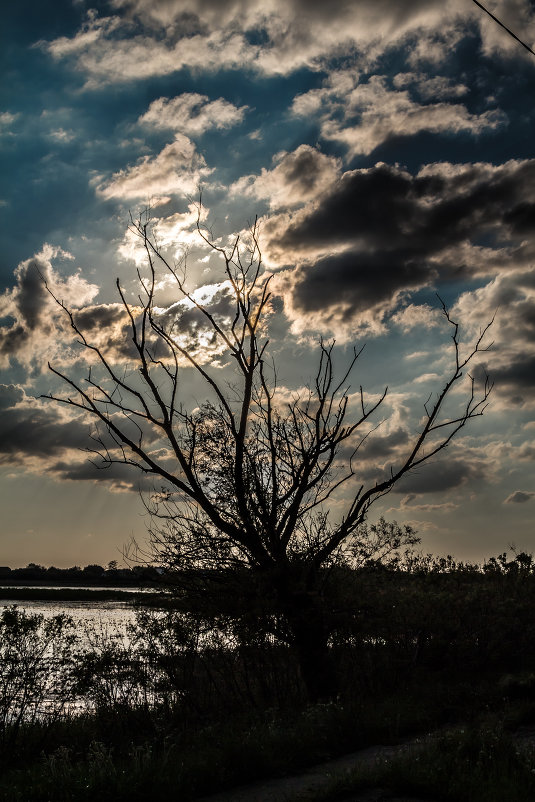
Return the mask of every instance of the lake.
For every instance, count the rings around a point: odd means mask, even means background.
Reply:
[[[124,600],[104,600],[100,599],[79,601],[71,600],[53,600],[9,598],[0,598],[0,612],[6,607],[15,605],[20,609],[32,614],[38,614],[48,618],[64,613],[73,619],[82,647],[87,640],[88,633],[92,631],[104,634],[124,636],[128,625],[135,623],[136,613],[136,608],[133,603],[138,594],[144,590],[138,588],[82,587],[34,586],[30,587],[25,586],[24,590],[53,590],[116,591],[122,594],[128,593],[132,595],[132,601]],[[0,586],[1,595],[9,596],[10,586]]]

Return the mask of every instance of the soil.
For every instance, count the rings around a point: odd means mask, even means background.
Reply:
[[[378,761],[387,760],[407,752],[417,751],[434,736],[430,735],[389,746],[376,745],[313,767],[301,774],[262,782],[234,789],[199,799],[198,802],[289,802],[328,787],[336,780],[341,780],[354,769],[359,766],[372,766]],[[411,797],[402,797],[394,795],[385,789],[377,788],[356,793],[340,798],[339,802],[434,802],[434,800]]]

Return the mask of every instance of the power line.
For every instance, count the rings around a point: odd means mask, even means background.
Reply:
[[[474,3],[485,12],[499,25],[530,53],[535,56],[535,53],[530,46],[523,41],[512,31],[502,22],[494,15],[477,0],[473,0]]]

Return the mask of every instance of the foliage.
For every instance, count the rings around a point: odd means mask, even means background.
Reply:
[[[344,778],[334,780],[328,788],[304,798],[310,802],[333,802],[370,787],[381,788],[385,798],[402,794],[450,802],[531,802],[535,796],[535,750],[534,745],[517,743],[499,723],[488,717],[483,723],[473,726],[451,729],[408,747],[401,756],[377,761],[375,767],[360,767]]]
[[[69,627],[60,630],[68,638],[70,652],[61,652],[61,635],[41,618],[10,609],[3,614],[4,667],[20,663],[29,688],[39,680],[47,698],[52,685],[52,668],[63,671],[64,695],[53,708],[28,693],[26,714],[5,722],[0,800],[142,799],[149,793],[156,800],[179,794],[185,799],[265,776],[274,776],[361,747],[464,720],[465,734],[455,731],[440,742],[438,751],[420,755],[417,772],[408,765],[381,776],[414,793],[449,788],[447,799],[480,798],[466,779],[471,770],[485,789],[485,775],[495,777],[499,795],[487,799],[523,799],[524,788],[530,788],[525,760],[501,729],[488,721],[482,730],[477,722],[489,710],[510,722],[532,724],[535,717],[535,625],[532,614],[535,599],[535,564],[526,556],[500,557],[476,567],[406,551],[401,545],[381,562],[370,560],[354,567],[334,562],[325,569],[323,588],[332,628],[330,648],[339,678],[340,698],[327,704],[307,705],[294,652],[271,638],[246,641],[234,608],[200,608],[196,593],[163,600],[168,609],[140,609],[136,624],[122,634],[95,629],[88,652],[77,655]],[[83,693],[86,711],[73,717],[63,702]],[[379,522],[377,532],[404,533]],[[454,796],[465,783],[473,797]],[[56,651],[44,648],[55,632]],[[32,674],[30,656],[37,658],[38,670]],[[52,664],[49,659],[62,655],[69,659]],[[8,684],[3,709],[11,703]]]
[[[75,635],[72,619],[64,615],[57,615],[50,618],[35,614],[27,613],[12,606],[4,609],[0,616],[0,738],[4,741],[15,742],[19,736],[22,725],[42,719],[50,722],[58,717],[73,698],[74,682]]]

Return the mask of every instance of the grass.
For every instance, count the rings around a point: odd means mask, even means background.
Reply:
[[[255,722],[243,720],[208,726],[186,737],[162,731],[144,739],[128,739],[126,731],[114,743],[90,736],[101,735],[113,724],[112,720],[102,721],[99,734],[87,720],[84,738],[72,739],[73,746],[60,745],[28,766],[21,765],[5,773],[0,781],[0,801],[5,802],[83,802],[97,798],[103,801],[186,800],[266,777],[282,776],[290,769],[296,773],[307,766],[332,756],[334,750],[348,743],[349,711],[329,705],[314,707],[293,716],[280,717],[274,714]],[[373,767],[358,767],[342,779],[334,780],[324,791],[298,796],[299,802],[335,802],[365,789],[380,788],[392,793],[411,795],[440,802],[532,802],[535,798],[535,749],[533,744],[518,744],[498,718],[488,716],[477,724],[447,729],[427,743],[406,747],[402,755],[386,760],[379,759]],[[76,734],[71,721],[71,736]]]
[[[196,722],[184,720],[172,711],[114,709],[61,721],[45,733],[33,728],[33,741],[26,733],[26,751],[19,750],[0,778],[0,802],[66,802],[98,799],[102,801],[185,800],[263,779],[298,773],[312,765],[375,743],[395,743],[401,737],[439,727],[446,716],[469,710],[467,688],[443,687],[452,697],[445,714],[440,693],[432,705],[430,699],[437,690],[436,680],[427,690],[421,681],[411,690],[352,705],[336,703],[311,706],[303,710],[251,712],[244,707],[223,718]],[[534,775],[530,771],[535,762],[514,745],[502,725],[486,723],[450,730],[434,743],[404,757],[378,765],[371,771],[358,770],[342,784],[335,784],[321,800],[337,800],[350,791],[379,785],[398,791],[429,796],[434,799],[508,802],[535,799]],[[506,713],[513,724],[530,718],[534,711],[519,703],[514,714],[509,706]],[[492,797],[488,790],[491,781],[496,793]],[[480,708],[480,698],[471,699]]]
[[[11,601],[88,601],[92,602],[113,601],[137,602],[146,605],[157,605],[161,602],[161,598],[158,594],[114,589],[90,588],[82,588],[18,587],[11,587],[0,588],[0,599]]]
[[[476,726],[451,728],[425,744],[419,743],[407,748],[401,756],[378,761],[374,767],[358,767],[343,779],[336,779],[326,788],[308,795],[299,795],[299,802],[335,802],[369,789],[380,789],[386,794],[401,794],[444,802],[532,802],[535,798],[535,747],[533,743],[523,744],[513,738],[501,723],[491,717]]]

